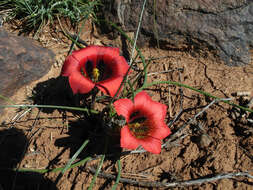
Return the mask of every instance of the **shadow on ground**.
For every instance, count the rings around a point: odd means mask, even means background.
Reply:
[[[18,172],[14,171],[14,170],[22,160],[26,152],[26,148],[28,143],[27,139],[22,131],[14,128],[4,130],[0,131],[0,148],[1,152],[0,157],[0,189],[7,190],[32,190],[37,189],[58,190],[53,182],[46,178],[41,174],[34,172]]]
[[[32,92],[32,96],[30,98],[33,102],[33,104],[42,105],[66,106],[75,107],[88,107],[87,101],[88,102],[89,102],[88,97],[91,95],[89,94],[82,95],[78,94],[74,95],[72,92],[71,88],[68,81],[67,77],[58,76],[60,77],[48,79],[49,80],[38,83],[34,88]],[[51,113],[55,110],[57,110],[54,108],[40,108],[41,111],[45,113]],[[80,113],[80,111],[67,110],[73,113]],[[66,111],[63,109],[57,109],[61,114],[61,112]]]
[[[70,156],[73,156],[76,152],[81,146],[85,140],[89,139],[89,143],[81,155],[78,157],[82,159],[86,156],[92,156],[104,154],[104,153],[117,155],[121,152],[120,143],[120,138],[119,133],[113,132],[112,129],[107,126],[103,119],[103,115],[102,117],[101,114],[91,114],[93,115],[88,115],[75,121],[71,121],[69,124],[68,135],[70,136],[56,140],[55,145],[61,147],[70,148]]]

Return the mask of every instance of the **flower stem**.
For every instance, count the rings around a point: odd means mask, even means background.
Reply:
[[[81,111],[85,112],[90,113],[98,114],[99,112],[95,110],[85,108],[77,107],[62,106],[50,105],[27,105],[23,104],[25,105],[0,105],[0,108],[4,108],[8,107],[13,108],[50,108],[61,109],[72,110]]]
[[[156,82],[149,83],[144,85],[140,88],[137,91],[136,89],[136,93],[140,92],[141,91],[145,88],[151,87],[151,86],[159,84],[169,84],[178,86],[187,88],[209,97],[216,99],[220,99],[220,98],[213,95],[209,93],[195,88],[178,82],[172,81],[154,81]],[[222,102],[226,103],[233,106],[241,109],[245,111],[247,111],[253,113],[253,110],[249,108],[244,107],[231,102],[232,101],[226,100],[222,100]]]

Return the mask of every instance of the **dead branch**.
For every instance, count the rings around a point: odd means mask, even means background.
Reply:
[[[230,98],[226,99],[216,99],[211,102],[211,103],[206,106],[199,112],[187,122],[181,127],[180,128],[176,133],[172,134],[168,140],[164,143],[162,147],[168,147],[169,144],[174,141],[178,138],[182,136],[182,135],[185,136],[185,134],[183,134],[186,127],[191,124],[195,122],[197,118],[198,117],[202,114],[214,104],[218,102],[226,100],[230,100]]]
[[[181,71],[182,69],[183,68],[180,68],[176,69],[172,69],[163,71],[155,72],[151,72],[146,75],[148,76],[155,75],[169,73],[170,72],[177,71]]]
[[[253,176],[251,175],[247,172],[239,172],[237,173],[226,173],[218,174],[212,177],[206,177],[197,179],[182,181],[167,183],[158,182],[138,181],[132,179],[122,178],[121,177],[119,181],[122,183],[127,183],[132,185],[148,187],[167,187],[165,188],[172,187],[182,187],[189,186],[198,185],[224,179],[229,179],[237,177],[245,177],[253,179]],[[107,173],[101,172],[97,175],[100,177],[101,177],[114,180],[115,178],[116,180],[116,175],[109,174]],[[96,169],[94,168],[89,167],[88,169],[90,172],[94,174],[96,171]]]

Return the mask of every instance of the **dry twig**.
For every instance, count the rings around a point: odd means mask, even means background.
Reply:
[[[186,136],[188,135],[184,134],[183,133],[186,127],[196,121],[197,117],[204,113],[207,109],[215,103],[220,102],[218,101],[231,100],[229,99],[216,99],[211,102],[211,103],[206,106],[192,118],[186,123],[181,127],[180,128],[176,133],[172,134],[168,140],[161,146],[164,147],[168,147],[168,145],[172,142],[176,140],[180,137],[180,139],[183,139],[181,138]]]
[[[146,75],[148,76],[155,75],[168,73],[171,72],[176,71],[180,71],[184,69],[181,68],[177,68],[179,69],[172,69],[163,71],[155,72],[151,72]]]
[[[251,175],[247,172],[240,172],[236,173],[226,173],[214,175],[213,177],[206,177],[197,179],[182,181],[168,183],[164,183],[155,181],[154,182],[140,181],[133,180],[133,179],[122,178],[121,177],[119,181],[122,183],[127,183],[133,185],[148,187],[183,187],[188,186],[199,185],[205,183],[207,183],[223,179],[229,179],[237,177],[245,177],[253,179],[253,176]],[[109,179],[116,179],[116,175],[109,174],[102,172],[101,172],[97,175],[100,177],[101,177]],[[88,167],[89,171],[94,174],[96,171],[96,169],[94,168]]]

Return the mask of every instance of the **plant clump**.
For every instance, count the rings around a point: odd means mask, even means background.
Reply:
[[[95,10],[99,3],[97,0],[93,1],[87,0],[31,0],[1,0],[0,5],[0,11],[7,11],[7,20],[18,22],[18,24],[22,32],[26,33],[35,32],[33,33],[41,32],[42,29],[46,24],[51,23],[58,17],[62,17],[70,20],[73,26],[81,21],[91,16],[95,17]]]

